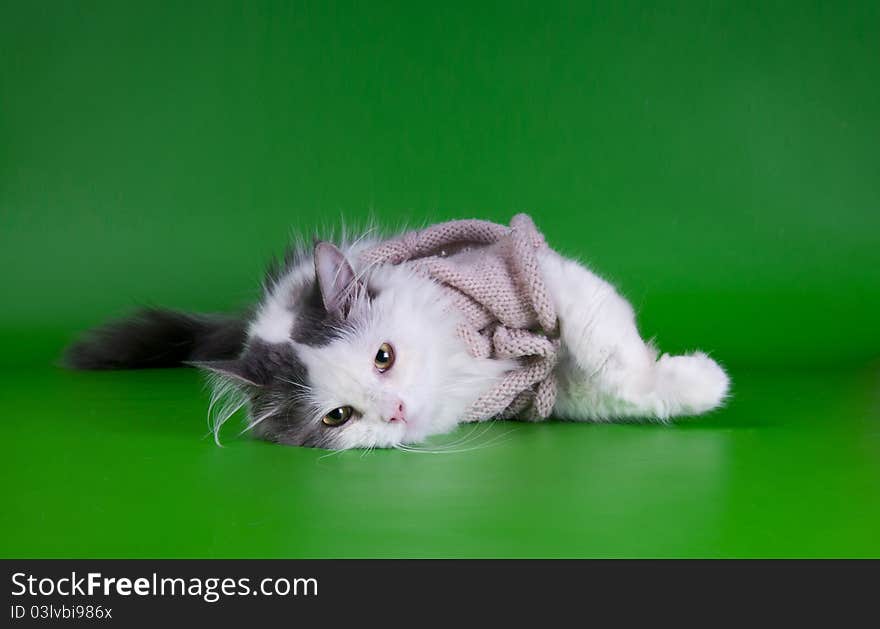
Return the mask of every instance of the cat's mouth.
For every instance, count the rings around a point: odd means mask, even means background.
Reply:
[[[418,442],[427,437],[427,432],[426,427],[416,416],[410,416],[399,425],[403,428],[400,440],[403,444]]]

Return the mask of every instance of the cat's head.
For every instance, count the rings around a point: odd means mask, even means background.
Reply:
[[[400,267],[384,267],[359,277],[340,249],[323,241],[314,246],[313,264],[303,264],[286,275],[268,294],[251,326],[248,343],[239,359],[201,364],[219,377],[214,398],[233,397],[217,415],[221,425],[236,407],[248,406],[250,428],[261,438],[282,443],[333,449],[387,447],[418,441],[429,435],[448,430],[478,393],[477,383],[487,375],[479,372],[455,333],[456,318],[448,312],[438,288]]]

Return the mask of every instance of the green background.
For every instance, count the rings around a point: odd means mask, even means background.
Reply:
[[[86,2],[0,3],[0,265],[4,295],[0,312],[0,481],[3,489],[0,556],[294,557],[527,556],[880,556],[880,66],[880,3],[638,2],[547,4],[260,2]],[[328,453],[251,442],[227,431],[223,449],[204,437],[207,396],[195,372],[70,373],[53,366],[62,346],[78,331],[144,302],[196,310],[230,310],[252,302],[267,258],[281,252],[291,233],[373,216],[383,226],[418,225],[457,216],[506,221],[517,211],[529,211],[554,247],[587,262],[633,301],[643,333],[669,352],[704,348],[730,369],[734,383],[730,405],[705,418],[667,427],[644,425],[499,424],[465,428],[435,443],[461,443],[448,454]]]

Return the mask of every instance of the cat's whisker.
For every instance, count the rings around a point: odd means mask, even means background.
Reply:
[[[477,442],[487,434],[491,428],[488,427],[476,426],[462,438],[446,444],[441,444],[436,448],[444,450],[453,450],[457,448],[467,446],[475,442]]]
[[[437,453],[451,451],[462,445],[458,440],[449,443],[432,445],[430,444],[405,444],[405,446],[409,451],[416,452],[424,452]]]
[[[241,430],[237,435],[240,436],[247,432],[251,430],[265,420],[278,412],[278,407],[273,407],[272,409],[257,418],[253,420]]]
[[[302,383],[299,383],[282,377],[276,374],[274,377],[278,380],[285,383],[299,388],[310,393],[312,392],[312,388]]]
[[[514,428],[499,435],[492,437],[487,441],[483,443],[479,443],[472,446],[467,446],[468,443],[472,443],[483,437],[490,430],[491,426],[495,424],[495,419],[485,423],[490,425],[484,426],[475,426],[465,438],[451,442],[447,444],[442,444],[429,448],[422,448],[418,446],[409,446],[411,451],[415,451],[435,454],[448,453],[456,453],[467,452],[481,449],[495,443],[518,429]]]
[[[478,423],[476,423],[468,428],[471,429],[463,429],[463,434],[449,442],[437,445],[436,448],[444,448],[442,449],[457,447],[469,442],[476,438],[476,433],[483,427]],[[482,432],[485,433],[485,428]]]
[[[352,242],[350,243],[349,248],[354,248],[363,241],[369,236],[375,233],[379,229],[375,226],[371,226],[373,227],[366,228],[362,234]]]
[[[214,440],[218,447],[222,445],[219,438],[219,434],[222,427],[229,419],[248,403],[248,399],[242,390],[231,381],[212,375],[209,380],[213,386],[211,398],[208,408],[207,418],[209,434],[213,434]]]
[[[338,455],[346,451],[347,450],[341,449],[338,450],[333,450],[319,457],[318,458],[316,462],[319,463],[324,459],[330,457]]]
[[[505,437],[518,430],[514,428],[506,432],[491,439],[484,444],[480,444],[470,447],[460,448],[447,450],[435,449],[427,449],[404,446],[396,447],[404,451],[408,452],[426,454],[457,454],[471,452],[499,445]]]
[[[354,279],[354,283],[358,286],[362,284],[362,280],[379,264],[379,261],[374,261],[369,263],[355,275]]]
[[[466,444],[481,438],[493,429],[495,422],[494,420],[489,420],[484,422],[476,422],[471,431],[460,441],[454,445],[458,446]]]

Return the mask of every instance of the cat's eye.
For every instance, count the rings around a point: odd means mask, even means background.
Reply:
[[[326,425],[332,427],[340,426],[348,421],[353,416],[353,410],[351,406],[343,406],[332,410],[323,417],[322,422]]]
[[[387,343],[383,343],[378,350],[374,359],[374,364],[379,372],[384,372],[391,368],[395,360],[393,348]]]

